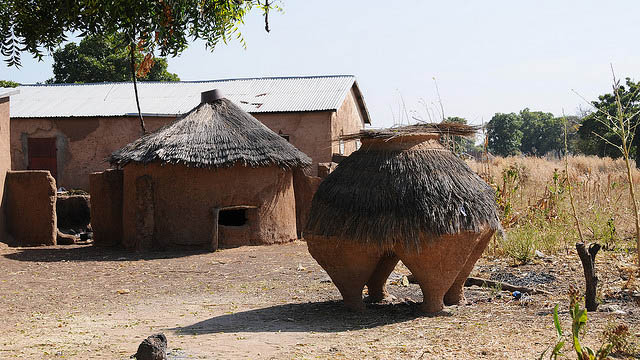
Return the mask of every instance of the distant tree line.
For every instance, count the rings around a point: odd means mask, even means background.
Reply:
[[[548,154],[559,156],[564,153],[564,135],[565,117],[555,117],[552,113],[537,111],[531,111],[528,107],[517,113],[496,113],[487,125],[488,150],[494,155],[507,156],[521,155],[536,156],[543,156]],[[568,135],[569,152],[576,152],[576,130],[580,120],[577,116],[566,116]]]
[[[541,111],[531,111],[528,107],[517,113],[496,113],[486,126],[488,149],[492,154],[502,156],[526,155],[528,156],[563,155],[565,150],[564,141],[564,131],[566,122],[568,146],[568,152],[575,154],[605,156],[616,158],[621,156],[620,151],[613,145],[620,142],[619,137],[611,131],[611,127],[606,123],[613,120],[616,110],[615,96],[612,92],[600,96],[590,104],[594,107],[589,111],[579,116],[571,116],[561,117]],[[621,99],[622,105],[626,112],[633,115],[632,122],[637,125],[640,120],[640,82],[635,82],[627,77],[625,85],[620,86]],[[640,141],[640,126],[634,127],[636,135],[632,144],[631,154],[635,158],[637,166],[640,165],[640,152],[638,148]]]

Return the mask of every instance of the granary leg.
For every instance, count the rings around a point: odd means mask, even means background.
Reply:
[[[310,238],[307,242],[309,251],[314,258],[328,274],[340,292],[343,298],[346,307],[355,311],[364,311],[364,305],[362,299],[362,292],[365,284],[374,271],[382,254],[371,251],[365,247],[357,244],[351,244],[334,241],[315,241]]]
[[[423,301],[421,308],[424,312],[433,313],[441,311],[444,305],[443,300],[445,294],[449,289],[457,277],[470,254],[478,242],[478,237],[476,233],[464,233],[460,234],[440,236],[434,239],[424,239],[420,249],[408,249],[399,245],[395,252],[398,256],[414,275],[420,286],[423,293]]]
[[[495,231],[495,230],[488,228],[479,235],[479,241],[466,261],[466,262],[455,281],[447,292],[444,297],[444,303],[446,306],[459,304],[465,300],[463,288],[466,280],[473,269],[474,265],[481,256],[489,243]]]
[[[389,276],[397,264],[400,259],[393,253],[383,255],[381,259],[379,260],[373,273],[366,283],[369,295],[366,301],[373,302],[379,302],[390,298],[390,296],[386,290],[386,282]]]
[[[415,277],[421,288],[423,295],[423,302],[420,309],[427,313],[435,313],[443,310],[443,297],[450,283],[447,278],[453,280],[453,276],[446,274],[440,274],[437,268],[425,263],[419,256],[401,256],[403,262],[410,270]]]

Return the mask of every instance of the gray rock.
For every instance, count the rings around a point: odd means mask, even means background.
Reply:
[[[598,309],[598,311],[603,312],[608,312],[610,313],[623,315],[627,313],[626,312],[622,310],[620,306],[615,304],[602,304]]]
[[[143,341],[139,346],[136,354],[135,354],[130,357],[139,360],[167,360],[167,340],[165,335],[161,333],[150,336]]]

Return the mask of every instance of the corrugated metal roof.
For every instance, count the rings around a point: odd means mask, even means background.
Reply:
[[[226,97],[249,113],[337,110],[343,102],[349,90],[355,86],[356,93],[360,94],[354,75],[335,75],[333,76],[278,77],[172,82],[138,82],[138,89],[142,114],[159,116],[184,114],[200,103],[201,92],[217,88],[221,90]],[[39,85],[24,85],[19,87],[21,93],[11,98],[11,118],[123,116],[137,113],[133,86],[131,82],[117,83],[71,84]],[[360,95],[358,102],[366,122],[370,123],[368,113]]]
[[[5,97],[14,96],[20,93],[20,92],[18,89],[14,88],[4,88],[0,87],[0,99]]]

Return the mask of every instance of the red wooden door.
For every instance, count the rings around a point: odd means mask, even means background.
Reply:
[[[28,169],[33,170],[49,170],[52,176],[57,180],[57,160],[56,138],[28,138]]]

